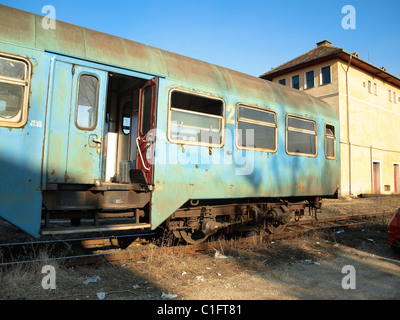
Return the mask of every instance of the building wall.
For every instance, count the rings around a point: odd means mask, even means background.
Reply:
[[[400,163],[400,88],[373,76],[358,68],[338,59],[329,61],[272,79],[276,83],[281,79],[286,79],[286,85],[291,87],[291,76],[299,75],[301,90],[324,100],[331,105],[339,117],[340,121],[341,186],[341,195],[351,194],[374,193],[390,194],[400,190],[395,190],[394,165]],[[320,80],[320,70],[327,65],[331,65],[331,83],[322,86]],[[314,88],[306,88],[305,79],[305,73],[314,69]],[[374,166],[376,171],[375,178],[378,183],[379,189],[374,190]]]
[[[394,171],[393,164],[400,161],[400,102],[398,98],[400,89],[351,65],[347,73],[348,63],[339,61],[339,95],[344,97],[345,103],[341,102],[340,107],[349,111],[349,139],[342,140],[342,148],[350,149],[351,159],[343,157],[341,163],[349,163],[342,168],[342,172],[351,166],[351,180],[347,184],[351,183],[349,190],[352,194],[371,193],[391,194],[395,192],[394,179]],[[374,161],[379,173],[374,175]],[[378,188],[374,189],[374,179],[376,179]],[[341,123],[347,122],[343,117],[342,112]],[[342,185],[345,186],[347,182],[342,178]],[[347,93],[346,80],[348,80],[348,97]]]

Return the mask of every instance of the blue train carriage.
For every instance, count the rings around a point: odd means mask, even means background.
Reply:
[[[0,5],[0,216],[35,237],[47,234],[154,229],[163,226],[190,243],[200,242],[219,230],[263,228],[276,233],[292,218],[301,218],[306,207],[319,208],[321,198],[337,195],[339,184],[339,125],[337,116],[329,105],[304,93],[237,72],[131,41],[58,21],[55,29],[45,29],[42,25],[43,17]]]

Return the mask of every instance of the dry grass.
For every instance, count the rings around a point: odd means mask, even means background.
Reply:
[[[322,203],[322,214],[326,216],[348,215],[359,214],[363,214],[377,212],[394,212],[396,208],[400,205],[400,197],[396,196],[380,196],[376,197],[358,198],[353,198],[349,197],[337,199],[323,199]]]
[[[42,273],[42,268],[47,265],[53,265],[57,270],[60,267],[58,261],[50,261],[47,254],[46,250],[45,250],[30,256],[30,259],[36,260],[37,262],[26,264],[18,264],[5,266],[0,269],[1,274],[0,281],[0,299],[24,299],[28,297],[35,300],[35,293],[41,292],[41,299],[43,294],[47,295],[51,292],[42,289],[42,279],[48,273]]]
[[[214,250],[192,255],[171,255],[170,251],[156,249],[156,245],[142,246],[139,241],[132,243],[127,250],[143,250],[143,259],[136,261],[126,261],[115,265],[107,262],[102,264],[83,267],[69,267],[61,261],[49,259],[49,252],[33,252],[31,257],[41,261],[29,264],[4,267],[0,269],[0,300],[21,299],[65,299],[69,300],[84,299],[98,299],[97,293],[105,291],[106,299],[160,299],[163,292],[178,294],[178,298],[189,299],[222,299],[225,287],[233,294],[229,298],[242,299],[239,288],[248,288],[247,280],[254,284],[266,275],[285,277],[281,273],[282,267],[301,262],[306,264],[334,258],[337,251],[337,243],[365,241],[367,230],[385,240],[388,226],[391,216],[381,218],[377,218],[372,225],[366,227],[366,232],[357,231],[345,239],[341,238],[343,234],[338,234],[333,231],[327,232],[318,231],[290,240],[259,243],[242,243],[235,241],[220,239]],[[321,216],[347,215],[351,214],[388,211],[393,212],[399,206],[400,198],[377,197],[379,198],[324,200]],[[42,269],[46,264],[54,265],[56,272],[56,290],[44,290],[41,284],[43,278]],[[85,280],[99,276],[99,280],[85,285]],[[227,258],[215,258],[216,250]],[[167,243],[172,241],[166,234],[163,241]],[[0,263],[3,257],[0,250]]]

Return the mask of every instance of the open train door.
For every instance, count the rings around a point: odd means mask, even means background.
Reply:
[[[156,77],[144,83],[146,84],[140,89],[139,112],[138,135],[136,142],[138,148],[137,165],[137,169],[140,169],[143,173],[147,184],[153,184],[152,177],[152,173],[153,167],[155,135],[153,130],[155,127],[155,119],[156,121],[155,112],[156,108],[158,80]]]

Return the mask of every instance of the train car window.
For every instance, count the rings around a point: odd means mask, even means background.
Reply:
[[[335,127],[332,125],[326,124],[325,131],[325,154],[327,159],[335,159],[336,157],[336,144],[335,131]]]
[[[29,81],[30,67],[28,63],[24,61],[7,57],[0,56],[0,125],[16,127],[24,125],[27,117],[27,103],[29,92]]]
[[[286,124],[287,126],[286,146],[288,154],[310,156],[317,156],[317,137],[316,122],[310,119],[303,118],[296,116],[288,115]]]
[[[237,132],[236,136],[237,142],[237,147],[245,149],[253,149],[257,150],[275,152],[277,148],[276,147],[277,130],[276,115],[275,113],[270,111],[248,106],[240,105],[239,104],[237,114]]]
[[[211,98],[203,95],[173,90],[170,96],[170,119],[168,135],[170,140],[177,143],[185,143],[206,146],[222,147],[223,142],[223,128],[224,104],[222,100],[217,98]]]
[[[86,130],[91,130],[95,128],[97,123],[98,91],[99,93],[99,82],[98,78],[92,75],[84,74],[79,77],[78,88],[78,93],[76,111],[76,125],[79,129]]]

